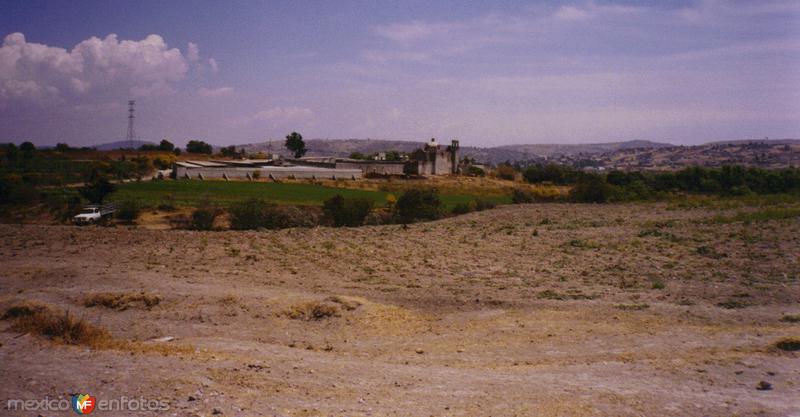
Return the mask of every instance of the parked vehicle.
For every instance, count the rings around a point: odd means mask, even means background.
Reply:
[[[89,205],[83,208],[79,214],[73,217],[74,223],[79,225],[92,224],[98,223],[104,220],[111,218],[116,208],[114,204],[106,204],[104,205]]]

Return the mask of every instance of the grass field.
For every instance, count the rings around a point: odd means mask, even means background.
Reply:
[[[371,200],[378,206],[383,206],[389,193],[381,191],[330,187],[313,184],[224,181],[180,181],[150,181],[119,184],[118,190],[111,195],[110,201],[136,200],[147,206],[157,206],[163,203],[170,202],[177,206],[195,206],[205,200],[223,206],[250,198],[260,198],[282,204],[311,205],[321,205],[323,201],[337,194],[350,198],[363,198]],[[456,194],[443,194],[439,196],[448,211],[457,204],[484,197],[474,195]],[[498,204],[510,204],[510,196],[490,196],[484,198]]]

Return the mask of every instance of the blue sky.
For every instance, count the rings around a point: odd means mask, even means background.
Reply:
[[[642,139],[688,144],[724,139],[800,137],[800,1],[717,1],[633,2],[596,0],[568,2],[427,2],[318,2],[282,1],[80,2],[0,1],[0,142],[31,140],[40,144],[68,143],[86,145],[125,139],[127,99],[137,99],[137,133],[140,139],[156,141],[166,137],[179,144],[196,138],[220,145],[257,142],[298,131],[308,138],[460,139],[466,145],[488,146],[518,143],[574,143]]]

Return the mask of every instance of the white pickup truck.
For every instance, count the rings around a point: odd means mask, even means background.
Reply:
[[[88,205],[77,215],[73,217],[74,223],[80,225],[97,223],[112,216],[115,210],[115,206],[112,204],[106,204],[104,205]]]

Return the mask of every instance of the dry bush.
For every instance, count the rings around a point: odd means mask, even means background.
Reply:
[[[774,347],[780,350],[785,351],[800,351],[800,338],[793,338],[785,338],[778,341],[774,343]]]
[[[11,330],[23,333],[29,333],[45,337],[56,343],[88,346],[95,349],[111,349],[124,350],[137,353],[154,353],[166,355],[182,353],[187,354],[194,351],[193,347],[179,344],[149,343],[135,342],[115,339],[108,330],[94,325],[84,320],[46,305],[29,301],[25,301],[9,308],[2,317],[3,320],[14,320]]]
[[[781,321],[783,322],[792,323],[800,323],[800,314],[787,314],[782,317]]]
[[[156,295],[151,295],[144,292],[138,293],[98,293],[87,296],[82,303],[86,307],[100,306],[120,311],[130,308],[138,308],[149,309],[159,304],[162,299]]]
[[[340,311],[338,306],[330,304],[313,301],[294,305],[284,311],[284,315],[291,319],[311,321],[312,320],[320,320],[332,317],[336,317],[340,316]]]
[[[37,334],[48,338],[58,343],[90,346],[94,348],[105,348],[112,347],[114,343],[113,339],[107,330],[93,325],[82,319],[78,319],[66,312],[60,312],[44,305],[24,303],[9,307],[2,319],[14,319],[11,329],[18,332]]]

